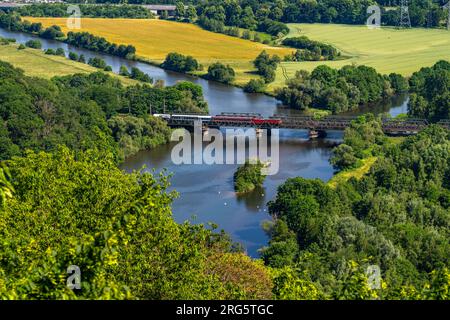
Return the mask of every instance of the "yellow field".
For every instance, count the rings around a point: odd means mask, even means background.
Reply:
[[[17,49],[18,45],[14,44],[8,45],[0,45],[0,60],[11,63],[14,66],[23,70],[27,75],[45,78],[49,79],[55,76],[61,76],[78,73],[91,73],[100,70],[85,64],[73,61],[63,57],[44,54],[42,50],[28,48],[21,50]],[[120,79],[124,85],[128,85],[138,83],[134,80],[120,76],[110,72],[109,74]]]
[[[293,77],[296,71],[302,69],[310,71],[319,65],[324,64],[337,68],[350,64],[365,65],[376,68],[378,72],[385,74],[396,72],[407,76],[423,67],[432,65],[440,59],[450,60],[450,32],[446,30],[416,28],[401,30],[390,28],[371,30],[364,26],[358,26],[327,24],[288,24],[291,30],[288,37],[306,35],[311,39],[331,44],[340,50],[349,59],[336,61],[310,62],[283,62],[277,71],[277,80],[271,87],[283,85],[287,77]]]
[[[238,38],[211,32],[202,29],[196,25],[155,19],[113,19],[84,18],[81,22],[81,31],[86,31],[105,38],[109,41],[120,44],[130,44],[136,47],[137,55],[150,61],[159,63],[163,61],[169,52],[176,52],[186,55],[191,55],[206,67],[213,62],[220,61],[231,65],[237,73],[237,83],[241,84],[255,76],[249,73],[253,70],[252,62],[259,53],[264,50],[271,54],[277,54],[282,57],[290,53],[292,49],[274,47]],[[26,17],[25,20],[42,22],[44,26],[59,25],[65,33],[69,31],[66,26],[66,18],[38,18]]]

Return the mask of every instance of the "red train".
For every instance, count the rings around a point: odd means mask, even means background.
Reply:
[[[219,116],[214,116],[210,119],[214,122],[222,123],[226,122],[241,123],[250,123],[254,125],[279,125],[282,123],[282,119],[273,118],[265,119],[261,117],[253,116],[249,116],[229,115],[217,115]]]

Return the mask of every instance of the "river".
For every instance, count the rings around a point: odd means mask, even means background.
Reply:
[[[326,181],[332,177],[333,169],[329,162],[331,150],[342,138],[342,132],[329,132],[326,139],[308,140],[307,132],[300,130],[280,130],[280,169],[278,174],[267,177],[263,188],[242,196],[236,196],[233,190],[233,175],[238,165],[175,165],[171,159],[172,144],[164,145],[148,151],[143,151],[127,159],[122,165],[122,169],[129,172],[146,166],[146,171],[155,168],[158,172],[164,168],[173,175],[170,190],[174,189],[181,195],[173,202],[173,213],[176,221],[183,222],[187,220],[197,223],[213,222],[230,234],[233,240],[242,244],[249,255],[258,257],[258,249],[266,245],[269,239],[261,227],[262,221],[270,219],[267,209],[267,202],[276,196],[277,187],[290,177],[317,178]],[[39,38],[44,48],[62,48],[67,52],[72,51],[83,55],[87,58],[100,57],[117,73],[121,65],[137,67],[156,80],[161,79],[168,85],[172,85],[179,81],[191,81],[202,86],[205,99],[208,103],[211,115],[223,112],[255,112],[267,116],[277,114],[292,114],[297,112],[281,107],[274,98],[261,94],[247,94],[238,88],[190,76],[168,71],[144,63],[126,60],[118,57],[77,48],[61,42]],[[401,96],[370,107],[370,111],[375,113],[388,112],[394,116],[407,111],[407,97]],[[7,31],[0,28],[0,37],[15,38],[19,44],[37,37],[27,34]],[[367,108],[359,111],[355,114],[367,112]]]

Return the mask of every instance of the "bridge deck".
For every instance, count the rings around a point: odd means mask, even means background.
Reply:
[[[202,115],[169,115],[167,121],[169,126],[180,127],[193,127],[196,121],[200,121],[202,126],[207,127],[236,127],[262,129],[302,129],[318,131],[337,130],[343,130],[350,126],[351,122],[359,117],[341,117],[331,116],[320,119],[316,119],[306,116],[289,117],[276,115],[267,119],[262,118],[245,118],[243,114],[232,114],[235,115],[241,115],[234,118],[224,119],[218,119],[221,117],[214,117]],[[388,134],[415,134],[430,125],[425,119],[407,119],[403,120],[393,119],[382,119],[382,130]],[[450,120],[441,120],[438,124],[450,130]]]

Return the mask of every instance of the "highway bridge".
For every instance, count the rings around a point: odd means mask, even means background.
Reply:
[[[215,116],[200,114],[154,114],[154,116],[162,118],[172,127],[183,127],[187,128],[192,127],[197,123],[201,123],[204,130],[208,128],[233,127],[244,128],[253,128],[258,130],[265,129],[269,130],[274,129],[297,129],[308,130],[312,138],[320,136],[326,136],[326,131],[341,131],[350,126],[351,122],[357,119],[357,116],[330,116],[318,119],[310,116],[297,116],[275,115],[271,117],[265,118],[256,113],[222,113]],[[423,119],[402,119],[382,118],[382,128],[385,133],[391,135],[409,135],[416,134],[429,125],[428,121]],[[450,120],[441,120],[438,124],[450,130]]]

